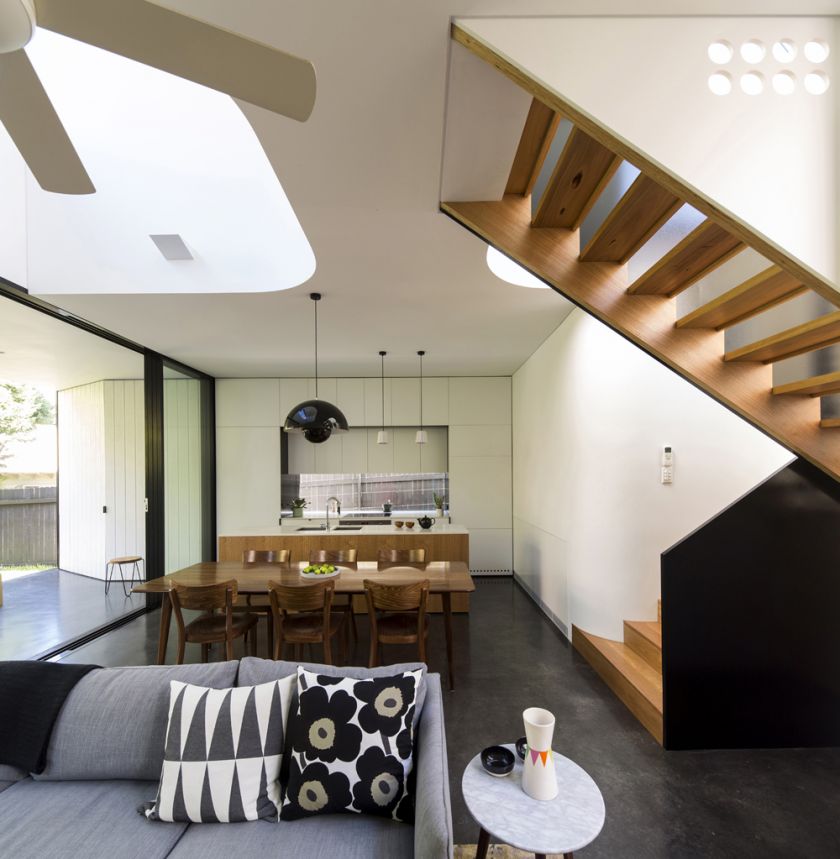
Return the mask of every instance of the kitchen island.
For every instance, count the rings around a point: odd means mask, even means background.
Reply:
[[[283,526],[257,529],[241,529],[218,537],[218,561],[239,561],[246,550],[270,550],[289,549],[291,562],[308,560],[310,552],[321,549],[332,550],[356,548],[358,561],[376,561],[380,549],[425,549],[427,562],[444,561],[460,561],[469,564],[469,533],[466,528],[448,523],[437,522],[429,530],[423,530],[416,522],[413,529],[398,529],[393,525],[359,525],[349,521],[344,524],[333,521],[328,532],[321,520],[283,520]],[[452,611],[465,612],[469,611],[469,594],[454,594],[452,598]],[[430,611],[441,611],[440,596],[432,595],[429,602]],[[361,613],[366,611],[364,597],[354,597],[354,608]],[[392,519],[398,520],[396,513]]]

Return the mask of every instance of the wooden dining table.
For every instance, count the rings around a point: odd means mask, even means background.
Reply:
[[[470,593],[476,589],[466,563],[458,561],[438,561],[425,564],[408,564],[397,567],[380,569],[376,562],[359,562],[355,564],[339,564],[340,574],[334,578],[336,594],[364,594],[364,579],[374,579],[379,582],[404,584],[416,581],[429,580],[431,594],[440,594],[442,603],[446,643],[449,690],[454,689],[452,614],[451,597],[452,593]],[[300,575],[307,562],[300,562],[287,565],[222,561],[198,563],[165,576],[150,580],[134,587],[132,592],[168,594],[174,585],[195,586],[215,584],[233,579],[237,582],[238,592],[243,595],[266,595],[270,579],[284,585],[305,585],[313,580]],[[157,659],[158,664],[164,664],[169,635],[172,608],[169,598],[162,601]]]

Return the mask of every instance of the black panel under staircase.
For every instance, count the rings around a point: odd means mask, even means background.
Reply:
[[[661,556],[662,602],[664,745],[667,749],[687,749],[840,746],[840,484],[805,460],[795,460]]]

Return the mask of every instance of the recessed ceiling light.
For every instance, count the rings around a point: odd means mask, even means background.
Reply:
[[[748,95],[758,95],[762,93],[764,89],[764,77],[760,72],[750,71],[741,76],[740,81],[741,88],[744,93]]]
[[[752,64],[756,64],[762,61],[766,54],[766,49],[763,43],[757,39],[751,39],[742,44],[740,50],[741,56],[745,62]]]
[[[806,42],[804,48],[804,55],[809,62],[816,63],[822,63],[828,58],[830,51],[828,44],[821,40],[816,39]]]
[[[822,95],[829,89],[830,81],[828,75],[821,71],[814,71],[807,73],[804,79],[804,87],[809,94],[816,95]]]
[[[150,237],[160,251],[164,258],[171,261],[180,260],[190,260],[195,259],[179,234],[150,234]]]
[[[506,282],[516,285],[531,288],[551,288],[518,264],[493,247],[488,245],[486,257],[487,264],[494,275]]]
[[[728,72],[718,71],[709,76],[708,81],[708,86],[712,93],[719,96],[728,95],[732,89],[732,77]]]
[[[728,63],[732,58],[734,54],[734,48],[728,41],[721,39],[713,42],[709,45],[707,51],[709,59],[714,63],[720,65]]]

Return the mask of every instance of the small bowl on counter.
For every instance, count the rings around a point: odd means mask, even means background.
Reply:
[[[408,520],[404,522],[406,529],[413,529],[414,525],[415,524],[413,520]]]
[[[515,744],[517,755],[519,756],[520,760],[524,761],[527,753],[527,737],[521,737],[517,739]]]
[[[495,777],[504,777],[509,775],[513,771],[515,760],[515,756],[511,750],[503,746],[496,745],[485,748],[480,754],[480,758],[482,765],[486,772]]]
[[[402,520],[395,520],[394,519],[393,524],[395,528],[400,529],[403,527],[404,523]]]

